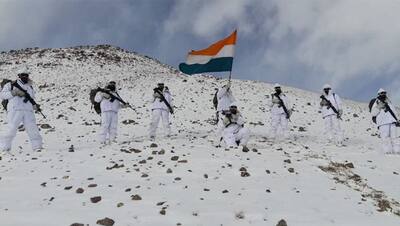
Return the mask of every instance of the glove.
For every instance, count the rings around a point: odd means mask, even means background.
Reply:
[[[291,116],[293,112],[293,110],[292,109],[288,109],[288,114],[287,118],[288,120]]]
[[[103,98],[108,99],[110,99],[111,96],[108,94],[103,92],[102,94]]]
[[[373,115],[372,120],[376,125],[376,116],[374,116]]]
[[[275,104],[280,104],[280,100],[277,98],[272,98],[272,103]]]
[[[13,96],[17,96],[21,97],[25,96],[25,93],[19,89],[16,88],[11,90],[11,93]]]
[[[320,103],[320,106],[328,106],[328,102],[324,99],[322,99]]]
[[[39,111],[40,109],[40,105],[33,105],[33,110],[35,111]]]

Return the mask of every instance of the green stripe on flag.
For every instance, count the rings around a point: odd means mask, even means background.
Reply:
[[[179,66],[180,71],[181,71],[186,74],[190,74],[189,75],[207,72],[214,72],[231,71],[232,69],[233,57],[223,57],[219,58],[216,58],[209,61],[208,63],[204,64],[191,64],[189,65],[185,63],[181,63]]]

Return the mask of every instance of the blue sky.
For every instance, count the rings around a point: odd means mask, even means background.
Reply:
[[[387,89],[397,104],[400,100],[399,60],[400,56],[400,1],[396,0],[301,0],[158,0],[0,0],[0,47],[1,51],[31,47],[65,47],[81,45],[110,44],[151,56],[175,67],[184,60],[189,49],[203,49],[213,42],[228,35],[235,29],[239,29],[233,73],[234,78],[264,81],[272,83],[278,82],[283,84],[313,91],[319,91],[324,83],[331,83],[338,94],[350,99],[368,101],[380,87]]]

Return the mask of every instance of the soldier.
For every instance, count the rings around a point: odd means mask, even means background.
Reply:
[[[103,90],[99,90],[96,94],[94,98],[95,102],[100,103],[101,115],[101,129],[99,134],[100,144],[109,144],[112,142],[116,142],[118,123],[118,113],[121,107],[127,107],[130,105],[128,104],[125,105],[116,99],[114,97],[120,98],[120,97],[116,90],[116,82],[111,80]]]
[[[319,97],[321,98],[320,107],[325,126],[325,132],[324,132],[327,137],[329,143],[334,142],[338,146],[343,146],[343,133],[340,122],[341,117],[343,113],[341,98],[336,93],[332,92],[331,86],[328,84],[323,85],[323,94]]]
[[[223,132],[223,137],[225,144],[229,147],[235,147],[239,145],[242,146],[242,152],[248,152],[247,144],[250,136],[250,132],[248,128],[244,126],[244,120],[236,105],[231,103],[229,110],[222,112],[223,116],[222,121],[224,127]]]
[[[399,139],[397,136],[397,129],[396,127],[400,125],[397,115],[396,110],[389,99],[385,90],[381,88],[378,92],[378,96],[375,101],[372,107],[372,111],[371,112],[373,116],[373,120],[377,125],[379,130],[383,145],[383,153],[388,154],[400,154],[400,150]]]
[[[169,137],[171,133],[170,117],[170,113],[173,114],[172,96],[170,92],[168,87],[164,87],[164,83],[158,83],[157,87],[153,89],[153,97],[151,109],[152,111],[152,115],[149,132],[150,138],[152,140],[154,140],[156,135],[156,131],[161,118],[163,124],[166,131],[166,136]]]
[[[40,106],[29,101],[30,96],[33,100],[35,97],[35,92],[32,86],[32,81],[29,77],[29,71],[24,71],[18,74],[18,79],[13,82],[8,82],[3,88],[0,94],[1,99],[8,100],[7,109],[7,119],[8,123],[7,128],[7,132],[1,137],[0,146],[1,150],[6,151],[10,151],[12,147],[12,142],[16,135],[17,130],[20,125],[23,124],[30,140],[32,149],[39,152],[43,147],[42,138],[39,132],[34,112],[40,110]]]
[[[288,131],[288,122],[291,116],[292,112],[290,104],[288,99],[286,96],[282,91],[280,84],[276,84],[275,83],[274,88],[275,93],[271,94],[271,100],[270,104],[271,112],[271,135],[273,139],[283,138],[287,138],[288,136],[287,129]]]

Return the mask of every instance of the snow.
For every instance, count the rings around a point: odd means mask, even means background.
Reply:
[[[12,226],[29,225],[70,225],[74,223],[96,225],[97,220],[107,217],[113,219],[116,225],[274,225],[283,218],[289,226],[352,226],[356,225],[371,226],[381,225],[398,226],[400,221],[400,175],[399,155],[382,155],[376,128],[370,119],[367,104],[346,100],[342,125],[345,131],[346,147],[338,147],[326,143],[323,133],[323,122],[318,112],[319,94],[288,87],[282,87],[296,108],[292,118],[290,140],[272,144],[268,138],[270,118],[267,105],[272,89],[272,84],[253,81],[233,80],[232,89],[252,134],[249,146],[251,152],[245,153],[238,149],[216,148],[218,138],[214,137],[215,126],[211,123],[215,114],[212,103],[214,89],[227,82],[207,75],[187,76],[166,65],[144,56],[108,46],[86,46],[64,49],[28,49],[0,54],[0,78],[13,78],[21,66],[29,65],[37,93],[37,102],[41,104],[47,120],[37,114],[38,124],[49,124],[52,129],[41,129],[45,144],[45,151],[32,152],[25,131],[18,132],[12,152],[13,156],[3,153],[0,162],[0,225]],[[108,80],[116,80],[120,95],[133,105],[136,110],[122,109],[120,115],[118,143],[103,147],[97,142],[100,117],[90,108],[89,91],[97,86],[104,86]],[[165,138],[161,131],[155,142],[158,147],[150,147],[151,143],[147,138],[150,115],[149,106],[153,87],[159,82],[164,82],[172,92],[176,109],[173,119],[173,137]],[[333,163],[353,163],[354,168],[339,167],[332,171],[322,171],[321,167],[331,167]],[[384,199],[388,200],[392,209],[379,211],[378,203]],[[91,204],[90,197],[101,196],[101,202]],[[250,175],[242,178],[240,170],[243,166]],[[350,179],[356,174],[361,177],[361,181]],[[139,195],[142,200],[132,200],[132,195]],[[82,195],[75,192],[78,188],[84,188]],[[134,120],[134,123],[124,124],[123,120]],[[304,127],[306,132],[300,131],[298,127]],[[178,160],[170,160],[174,156],[178,156]],[[2,124],[6,117],[3,113]],[[88,187],[91,183],[98,186]]]

